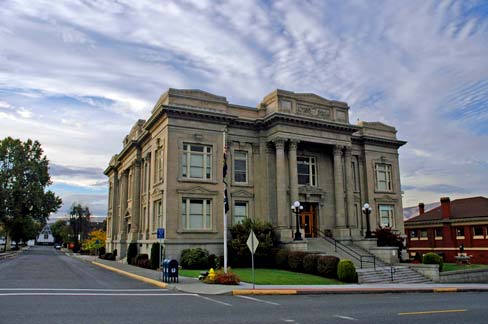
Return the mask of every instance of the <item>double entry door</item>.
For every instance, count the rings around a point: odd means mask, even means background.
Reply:
[[[317,204],[311,203],[303,203],[304,208],[300,213],[300,228],[304,229],[305,237],[316,237],[317,233],[316,231],[317,225]]]

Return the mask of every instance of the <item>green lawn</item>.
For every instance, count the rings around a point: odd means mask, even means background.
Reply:
[[[462,265],[458,265],[454,263],[444,263],[443,266],[442,272],[452,271],[461,270],[467,270],[483,268],[488,268],[488,265],[484,264],[480,264]]]
[[[287,271],[274,269],[264,269],[260,268],[255,270],[255,283],[261,285],[329,285],[344,284],[337,280],[322,277],[308,274]],[[232,271],[238,275],[241,281],[251,283],[252,281],[252,268],[233,268]],[[202,270],[183,270],[179,270],[179,275],[189,277],[198,277],[198,276]]]

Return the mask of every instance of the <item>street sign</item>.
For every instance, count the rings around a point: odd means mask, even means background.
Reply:
[[[259,242],[253,231],[251,230],[249,237],[247,241],[247,245],[249,248],[252,254],[254,254],[259,244]]]
[[[164,239],[165,237],[165,232],[164,228],[158,228],[157,231],[157,239]]]
[[[99,245],[97,244],[100,244],[100,240],[97,239],[95,243],[95,244]]]

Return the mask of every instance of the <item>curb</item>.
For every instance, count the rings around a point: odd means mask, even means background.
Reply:
[[[112,271],[126,276],[146,283],[154,285],[160,288],[167,288],[168,286],[167,284],[159,281],[141,276],[128,272],[112,267],[106,265],[95,261],[90,262],[95,265]]]
[[[232,295],[297,295],[298,290],[286,289],[241,289],[239,290],[235,290],[231,291]]]
[[[468,292],[488,292],[488,289],[482,288],[474,288],[439,287],[437,288],[409,288],[368,288],[360,289],[356,288],[352,289],[296,289],[297,290],[289,289],[244,289],[231,291],[231,295],[303,295],[326,294],[374,294],[397,293],[445,293]]]

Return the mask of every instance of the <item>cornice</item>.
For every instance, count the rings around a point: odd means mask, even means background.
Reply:
[[[378,145],[382,146],[399,148],[407,143],[408,142],[394,139],[383,138],[370,136],[366,136],[362,135],[364,136],[354,136],[352,137],[352,141],[353,143],[362,144],[367,144]]]
[[[331,122],[332,121],[319,120],[302,116],[297,116],[288,114],[278,113],[273,113],[261,119],[256,120],[255,124],[260,128],[268,128],[276,124],[281,123],[287,124],[295,126],[300,125],[317,128],[324,129],[324,128],[333,131],[343,133],[351,135],[361,129],[360,128],[351,124]]]

